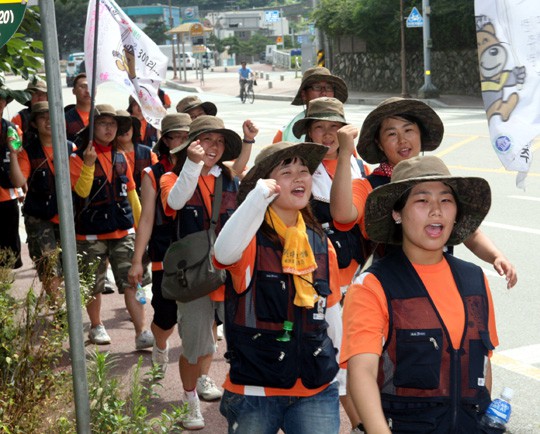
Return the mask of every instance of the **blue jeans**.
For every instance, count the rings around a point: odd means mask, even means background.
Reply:
[[[335,381],[322,391],[312,397],[264,396],[246,396],[225,391],[221,400],[220,409],[221,414],[227,418],[228,424],[228,434],[276,434],[280,428],[287,434],[314,434],[318,433],[331,434],[339,433],[340,420],[339,407],[338,385]]]

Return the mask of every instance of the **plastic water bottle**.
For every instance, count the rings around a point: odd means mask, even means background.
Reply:
[[[8,138],[12,138],[15,140],[11,141],[11,146],[14,150],[18,150],[22,145],[22,143],[16,129],[11,126],[8,126],[7,131],[7,136]]]
[[[137,284],[137,289],[135,297],[138,302],[143,305],[147,302],[145,289],[139,284]]]
[[[291,333],[293,329],[293,322],[289,321],[284,321],[283,326],[283,333],[280,337],[276,338],[277,341],[284,342],[289,342],[291,339]]]
[[[493,400],[482,417],[481,424],[487,427],[505,430],[511,414],[511,406],[510,402],[513,396],[513,389],[505,387],[502,392],[499,398]]]

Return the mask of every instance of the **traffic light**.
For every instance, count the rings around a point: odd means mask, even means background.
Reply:
[[[317,53],[317,65],[321,67],[324,67],[325,65],[325,58],[324,51],[323,49],[319,49]]]

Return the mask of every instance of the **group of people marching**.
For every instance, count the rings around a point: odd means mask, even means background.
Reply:
[[[159,132],[146,123],[137,102],[130,98],[127,112],[103,103],[95,106],[93,133],[89,134],[90,97],[84,73],[74,80],[75,105],[65,110],[68,145],[78,250],[86,263],[97,263],[96,281],[87,308],[90,323],[89,340],[96,345],[112,342],[102,323],[100,313],[108,263],[135,327],[135,348],[152,348],[152,360],[164,373],[169,361],[169,339],[176,324],[182,343],[179,370],[188,414],[181,423],[187,431],[205,428],[199,400],[221,400],[220,411],[227,420],[230,434],[277,433],[339,433],[340,401],[350,420],[353,433],[466,433],[481,432],[479,421],[490,402],[491,374],[489,358],[498,341],[489,283],[479,267],[452,256],[452,247],[463,242],[479,258],[492,264],[512,288],[518,279],[514,267],[478,228],[490,209],[491,195],[488,183],[481,178],[452,176],[441,159],[421,153],[435,150],[443,140],[444,127],[438,115],[422,101],[390,97],[373,110],[359,128],[347,122],[343,108],[348,96],[346,83],[324,67],[307,69],[292,104],[304,108],[289,124],[279,130],[272,144],[263,144],[252,167],[247,167],[259,128],[248,119],[242,125],[242,137],[224,125],[214,104],[189,95],[177,104],[177,113],[165,115]],[[44,262],[59,243],[51,131],[47,101],[35,101],[30,85],[29,117],[22,150],[14,149],[5,133],[9,122],[2,120],[0,143],[4,160],[0,174],[0,207],[11,210],[10,225],[18,216],[17,200],[23,187],[26,191],[23,210],[30,252],[46,291],[53,297],[61,286],[61,264],[57,258],[45,269]],[[161,289],[164,256],[171,242],[210,227],[216,187],[222,190],[213,260],[215,267],[228,271],[225,284],[208,295],[186,303],[164,299]],[[208,375],[217,342],[217,325],[224,324],[229,370],[222,392]],[[134,298],[137,286],[151,284],[154,316],[147,330],[144,307]],[[8,88],[0,88],[0,112],[12,97]],[[19,252],[4,232],[0,245]],[[0,217],[7,226],[7,211]]]

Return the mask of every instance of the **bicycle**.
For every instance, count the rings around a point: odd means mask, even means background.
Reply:
[[[243,104],[247,101],[246,100],[253,104],[255,96],[254,94],[253,83],[253,79],[242,79],[240,82],[241,86],[240,91],[240,98]],[[248,86],[246,90],[246,82]]]

